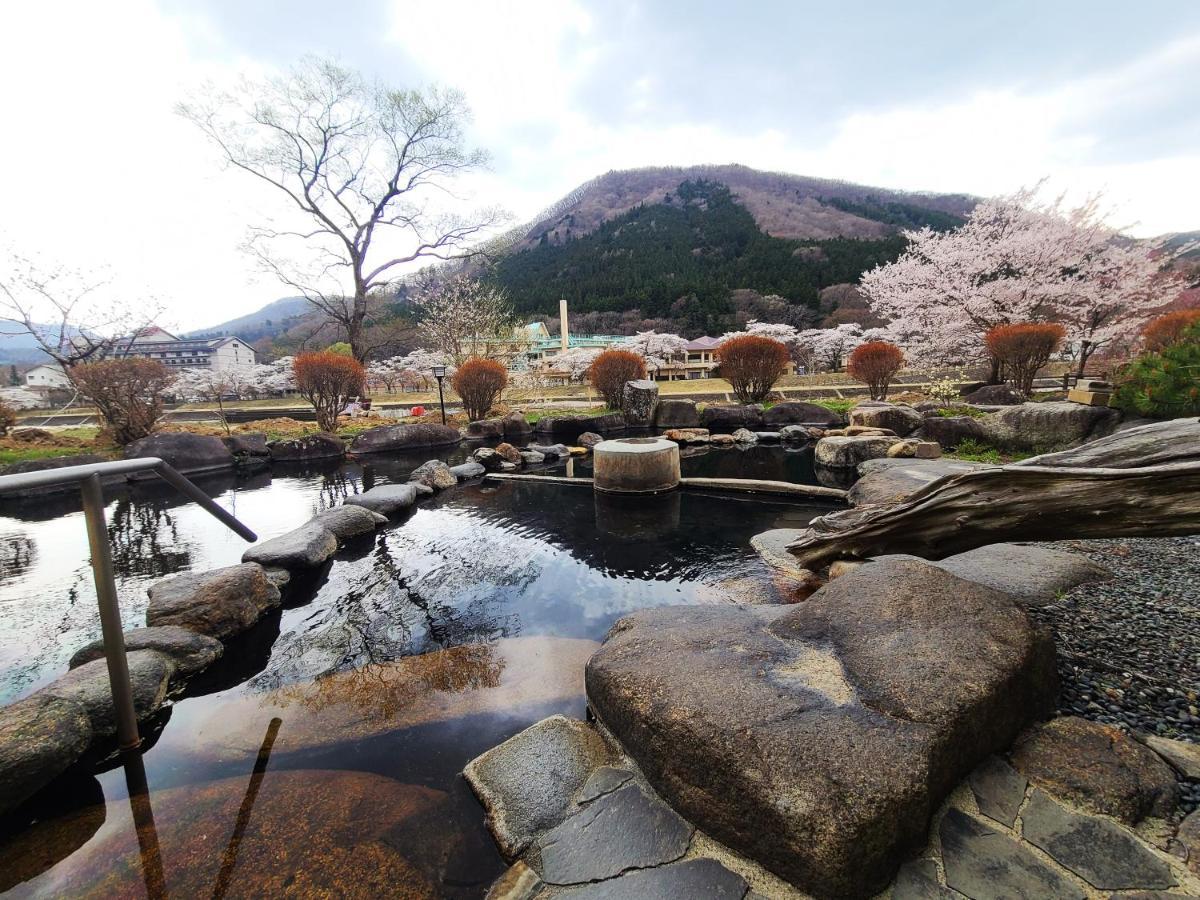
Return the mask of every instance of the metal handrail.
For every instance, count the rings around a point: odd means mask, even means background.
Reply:
[[[110,548],[108,540],[101,478],[107,476],[126,476],[145,472],[156,474],[182,494],[194,501],[245,540],[253,543],[258,537],[234,516],[220,506],[165,461],[156,456],[64,467],[33,472],[0,475],[0,495],[75,482],[79,485],[85,517],[100,616],[103,642],[117,723],[117,740],[122,749],[135,748],[140,744]]]

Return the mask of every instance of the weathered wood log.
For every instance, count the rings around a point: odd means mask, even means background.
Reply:
[[[1013,540],[1166,536],[1200,533],[1200,462],[1190,461],[1136,468],[1078,468],[1028,465],[1014,465],[963,473],[931,483],[897,506],[855,509],[820,517],[788,547],[805,569],[817,570],[840,558],[865,558],[886,553],[907,553],[935,560],[984,545]]]

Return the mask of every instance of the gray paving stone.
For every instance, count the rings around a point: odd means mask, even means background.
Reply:
[[[950,809],[943,819],[939,831],[948,886],[974,900],[1044,900],[1049,897],[1058,900],[1084,900],[1085,894],[1012,838],[995,831],[960,810]]]
[[[677,860],[686,853],[694,828],[661,801],[650,797],[635,785],[630,785],[601,797],[541,837],[535,846],[540,850],[542,879],[549,884],[570,885],[612,878],[630,869],[656,866]]]
[[[566,900],[694,900],[741,900],[746,894],[748,886],[742,877],[730,871],[714,859],[703,858],[677,862],[649,869],[631,871],[617,878],[553,892],[547,896]]]
[[[1177,883],[1169,867],[1130,834],[1108,820],[1076,813],[1060,805],[1040,790],[1035,790],[1022,814],[1023,837],[1097,888],[1109,890],[1170,888]]]
[[[900,869],[892,886],[892,900],[957,900],[959,895],[940,884],[937,879],[937,865],[932,859],[919,859],[907,863]]]
[[[980,809],[987,816],[1011,828],[1014,824],[1027,787],[1027,780],[1004,761],[997,757],[993,756],[985,760],[969,777],[970,786]]]
[[[1188,779],[1200,779],[1200,745],[1151,735],[1145,738],[1145,743]]]

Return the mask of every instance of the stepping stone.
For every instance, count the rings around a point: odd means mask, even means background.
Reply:
[[[1035,789],[1021,817],[1024,838],[1043,850],[1061,864],[1083,878],[1095,887],[1108,890],[1169,888],[1177,883],[1169,867],[1130,834],[1108,820],[1076,813],[1058,804],[1042,791]]]
[[[149,626],[177,626],[218,639],[225,639],[249,629],[270,609],[281,604],[281,593],[258,563],[247,562],[242,564],[209,571],[182,575],[157,582],[150,587],[146,621]],[[336,548],[336,539],[320,525],[320,530]],[[267,547],[273,542],[267,541],[262,547]]]
[[[471,761],[464,769],[464,776],[487,810],[487,823],[504,856],[509,859],[519,856],[540,833],[560,823],[570,811],[572,798],[588,781],[594,770],[611,760],[611,752],[595,729],[584,722],[557,715],[540,721]]]
[[[289,569],[314,568],[321,565],[338,551],[338,542],[333,533],[318,521],[311,520],[299,528],[251,547],[244,552],[242,558],[243,562],[254,562],[264,566],[277,566]]]
[[[343,505],[322,511],[313,517],[313,521],[318,522],[334,534],[338,541],[342,542],[361,535],[373,533],[377,528],[387,524],[387,517],[360,506],[352,505]]]
[[[413,505],[420,493],[416,482],[400,485],[384,485],[373,488],[360,494],[350,496],[344,501],[345,505],[361,506],[386,516],[392,515]],[[420,486],[427,488],[428,493],[432,493],[432,489],[424,485]]]
[[[942,801],[980,759],[1008,747],[1024,723],[1050,712],[1056,692],[1053,646],[1016,599],[916,560],[868,564],[831,582],[800,604],[785,606],[664,607],[639,611],[620,619],[586,667],[587,692],[592,708],[664,799],[709,836],[757,862],[804,891],[822,896],[870,896],[887,887],[901,864],[925,844],[930,819]]]
[[[1056,718],[1027,732],[1014,747],[1011,756],[1013,766],[1037,785],[1056,797],[1091,812],[1112,816],[1132,826],[1148,815],[1166,818],[1178,803],[1178,786],[1174,771],[1153,752],[1114,727],[1071,716]]]
[[[188,676],[207,668],[223,654],[224,646],[218,639],[178,626],[167,625],[128,630],[123,635],[126,652],[131,652],[144,649],[155,650],[167,656],[176,664],[176,675]],[[104,658],[105,654],[102,638],[86,645],[74,654],[69,663],[69,668],[74,669],[94,660]]]
[[[662,900],[742,900],[748,888],[746,881],[712,858],[701,858],[672,863],[648,869],[631,871],[613,879],[551,892],[543,895],[554,900]]]
[[[969,782],[981,812],[998,822],[1011,828],[1014,824],[1027,787],[1027,780],[1001,759],[992,755],[969,776]]]
[[[485,466],[472,460],[449,468],[454,477],[460,482],[483,476],[486,472]]]
[[[628,785],[595,801],[541,837],[535,845],[540,855],[543,880],[549,884],[570,885],[612,878],[630,869],[658,866],[679,859],[687,852],[694,828],[660,800],[650,797],[635,785]]]
[[[87,710],[78,702],[39,691],[24,699],[0,708],[0,815],[7,813],[63,772],[84,753],[92,740],[92,729]]]
[[[936,863],[930,859],[921,859],[907,863],[900,870],[892,887],[891,900],[957,900],[959,895],[938,883]]]
[[[991,829],[962,811],[952,808],[946,812],[939,830],[942,846],[947,886],[973,900],[1000,900],[1004,898],[1054,898],[1058,900],[1085,900],[1086,895],[1015,840]]]

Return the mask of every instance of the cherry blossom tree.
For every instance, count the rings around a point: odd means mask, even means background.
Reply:
[[[808,367],[816,371],[836,371],[842,368],[845,360],[855,349],[864,343],[877,340],[886,340],[889,336],[887,329],[864,329],[856,323],[846,323],[832,328],[804,330],[798,333],[796,341],[798,354]]]
[[[512,329],[516,319],[504,290],[463,275],[437,280],[430,278],[414,297],[420,318],[419,329],[423,339],[429,346],[451,358],[456,365],[471,357],[490,358],[511,351],[514,345]]]
[[[241,399],[245,395],[252,392],[256,383],[255,367],[238,367],[222,370],[199,367],[184,368],[177,371],[170,390],[184,400],[192,402],[209,402],[217,404],[218,417],[227,434],[231,431],[225,414],[224,401],[231,398]]]
[[[1041,186],[980,202],[962,227],[945,233],[928,229],[905,232],[910,244],[898,260],[865,273],[860,281],[874,312],[889,322],[888,328],[914,361],[921,364],[948,364],[978,361],[987,356],[982,337],[992,327],[1020,322],[1057,321],[1066,327],[1069,340],[1078,346],[1080,372],[1091,354],[1119,335],[1136,329],[1175,296],[1180,276],[1167,264],[1191,247],[1170,249],[1128,239],[1108,224],[1098,195],[1071,209],[1061,196],[1048,202],[1037,199]],[[993,359],[993,380],[999,379]]]
[[[584,379],[593,362],[600,354],[602,350],[595,348],[573,347],[545,359],[542,363],[543,369],[556,370],[565,372],[571,381],[578,382]]]
[[[632,351],[643,357],[647,370],[651,373],[655,373],[673,363],[687,360],[687,341],[678,335],[669,333],[661,333],[651,330],[643,332],[639,332],[622,344],[619,348]]]

